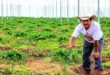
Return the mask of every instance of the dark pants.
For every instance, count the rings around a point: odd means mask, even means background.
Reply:
[[[91,70],[90,65],[91,67],[91,61],[90,60],[92,52],[94,47],[94,43],[89,43],[89,42],[85,40],[84,42],[83,49],[83,57],[82,55],[83,61],[83,69],[86,71],[90,71]],[[98,50],[100,57],[99,59],[94,59],[95,61],[95,68],[93,69],[98,70],[103,70],[102,65],[102,56],[101,55],[102,47],[104,43],[104,41],[102,37],[99,41]]]

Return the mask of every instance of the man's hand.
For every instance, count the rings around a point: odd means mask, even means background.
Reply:
[[[75,37],[71,36],[69,40],[69,45],[65,48],[70,49],[74,48],[73,47],[73,43],[75,39]]]
[[[65,48],[70,49],[74,48],[73,47],[72,45],[69,45]]]
[[[99,57],[99,52],[94,52],[93,55],[94,59],[98,59]]]

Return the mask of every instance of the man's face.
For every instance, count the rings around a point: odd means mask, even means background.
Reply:
[[[84,27],[86,28],[90,27],[91,21],[90,19],[86,20],[83,20],[81,21]]]

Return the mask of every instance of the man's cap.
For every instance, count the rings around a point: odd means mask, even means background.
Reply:
[[[96,16],[94,15],[92,15],[88,13],[84,13],[80,16],[77,17],[81,20],[87,20],[91,18],[92,20],[96,18]]]

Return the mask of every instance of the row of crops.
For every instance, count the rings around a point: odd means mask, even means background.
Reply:
[[[68,19],[64,18],[63,17],[62,23],[61,23],[59,18],[49,18],[51,19],[45,18],[35,18],[17,17],[13,17],[9,18],[4,18],[3,22],[0,22],[0,56],[1,60],[6,60],[6,62],[8,62],[12,64],[11,69],[10,71],[9,68],[2,68],[0,72],[3,73],[7,73],[7,70],[9,74],[15,74],[16,72],[21,75],[25,74],[24,69],[24,68],[20,71],[19,72],[19,73],[13,69],[14,63],[24,61],[22,64],[25,64],[25,61],[21,59],[25,59],[27,60],[31,58],[35,58],[40,57],[40,59],[43,59],[48,58],[52,61],[49,62],[53,62],[56,61],[62,64],[63,63],[64,65],[64,62],[69,65],[70,64],[74,62],[82,62],[81,57],[83,41],[83,36],[81,35],[76,39],[74,48],[70,50],[67,50],[66,47],[68,45],[68,41],[74,29],[78,23],[78,22],[77,18],[69,18],[69,22],[65,21]],[[109,18],[101,18],[101,25],[104,35],[105,40],[108,40],[110,37],[110,30],[109,25],[110,27],[110,22]],[[108,51],[110,49],[109,46],[110,45],[109,41],[108,41],[105,48],[104,49]],[[104,52],[105,57],[106,56],[109,55],[109,52]],[[25,67],[25,71],[28,71],[27,67],[26,69]],[[0,60],[1,64],[3,64],[3,61],[1,61]],[[58,75],[60,74],[59,72]],[[19,60],[21,61],[18,61]]]

